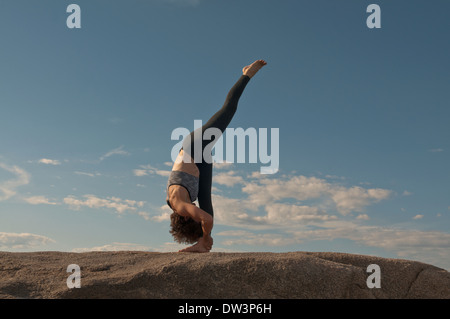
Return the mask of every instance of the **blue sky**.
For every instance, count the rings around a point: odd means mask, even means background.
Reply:
[[[249,0],[47,1],[0,0],[0,231],[0,251],[75,251],[124,249],[174,252],[180,248],[169,234],[168,208],[165,204],[165,187],[171,166],[172,132],[177,127],[193,128],[195,118],[205,121],[221,106],[229,89],[240,76],[242,67],[260,58],[269,63],[247,86],[230,128],[279,128],[279,172],[271,175],[258,174],[261,163],[231,163],[214,166],[213,201],[215,206],[214,251],[333,251],[417,260],[450,269],[450,189],[449,152],[450,44],[448,40],[450,4],[446,1],[365,1],[357,0],[325,1]],[[81,29],[68,29],[66,7],[75,1],[81,8]],[[381,7],[381,29],[368,29],[366,7],[373,2]]]

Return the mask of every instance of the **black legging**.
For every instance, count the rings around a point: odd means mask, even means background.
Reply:
[[[217,128],[223,133],[232,119],[237,109],[239,99],[250,79],[247,75],[242,75],[229,92],[227,96],[224,104],[221,109],[214,114],[201,128],[201,135],[197,133],[201,138],[206,129],[211,128]],[[216,136],[209,140],[205,140],[201,139],[202,146],[201,149],[202,153],[201,162],[196,163],[200,173],[199,176],[199,183],[198,202],[200,208],[212,216],[214,215],[211,197],[212,175],[212,168],[213,164],[209,157],[207,161],[203,158],[203,151],[205,146],[214,144],[220,136]],[[194,139],[194,130],[184,139],[182,149],[194,159],[194,146],[196,141]]]

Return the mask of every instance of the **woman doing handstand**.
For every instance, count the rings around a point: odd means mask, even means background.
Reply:
[[[211,198],[212,174],[212,161],[210,157],[206,159],[202,156],[206,146],[218,140],[218,135],[213,141],[209,140],[199,139],[208,128],[217,128],[222,134],[232,119],[236,111],[239,99],[250,79],[267,63],[263,60],[258,60],[243,68],[241,76],[229,92],[223,106],[199,129],[190,133],[183,141],[183,145],[173,166],[167,185],[167,203],[173,211],[171,215],[171,233],[177,242],[190,244],[197,243],[187,248],[180,250],[180,252],[194,252],[201,253],[210,251],[213,244],[211,233],[213,226],[213,210]],[[201,150],[201,161],[197,161],[195,150]],[[199,207],[192,203],[198,198]]]

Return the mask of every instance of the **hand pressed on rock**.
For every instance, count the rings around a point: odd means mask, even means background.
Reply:
[[[206,253],[210,251],[212,247],[213,243],[213,239],[210,235],[206,235],[208,236],[201,237],[197,243],[189,247],[183,249],[178,252],[183,252],[202,253]]]

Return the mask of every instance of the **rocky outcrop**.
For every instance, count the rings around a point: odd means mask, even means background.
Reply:
[[[44,252],[18,253],[0,252],[0,298],[7,298],[199,298],[232,299],[262,298],[266,299],[343,298],[351,299],[364,298],[450,298],[450,272],[421,262],[341,253],[300,252],[280,253],[221,253],[217,252],[205,254],[142,252],[130,251],[121,252],[90,252],[86,253]],[[67,267],[73,263],[80,267],[81,288],[69,288],[67,284],[68,277],[74,274],[67,272]],[[369,288],[366,281],[372,272],[367,272],[367,267],[373,263],[380,267],[380,288]]]

